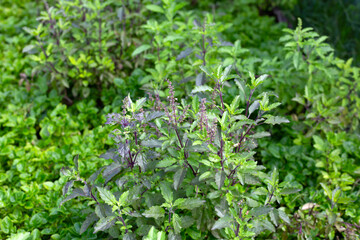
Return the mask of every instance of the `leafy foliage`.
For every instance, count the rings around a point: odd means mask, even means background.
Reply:
[[[321,26],[331,27],[330,38],[320,35],[300,22],[294,29],[283,29],[293,21],[285,18],[287,9],[297,12],[300,6],[312,7],[323,3],[304,1],[211,1],[137,1],[77,1],[59,0],[37,1],[3,0],[0,18],[0,107],[0,239],[7,239],[217,239],[293,239],[358,239],[360,226],[359,197],[359,121],[360,95],[358,69],[355,60],[337,58],[351,54],[342,50],[348,48],[335,43],[336,52],[327,42],[346,37],[350,27],[356,35],[355,21],[343,27],[341,35],[332,30],[334,24],[318,23],[305,16],[304,24],[319,30]],[[326,6],[336,10],[334,19],[342,14],[335,2]],[[355,10],[356,6],[349,7],[345,2],[344,14]],[[307,11],[308,16],[319,12]]]
[[[201,101],[198,95],[193,95],[191,105],[183,98],[180,104],[175,98],[172,83],[168,81],[170,95],[166,103],[160,102],[158,94],[148,104],[145,98],[133,102],[129,96],[123,100],[123,113],[108,114],[107,124],[117,124],[120,128],[113,130],[112,135],[117,145],[116,154],[112,157],[114,162],[100,169],[102,173],[97,182],[94,178],[86,181],[80,177],[77,167],[66,174],[70,176],[68,184],[78,181],[85,183],[83,188],[76,188],[62,201],[67,201],[77,196],[87,197],[90,201],[95,203],[94,211],[99,219],[94,228],[95,232],[108,230],[113,237],[137,239],[132,234],[143,236],[153,227],[167,235],[183,239],[192,236],[191,231],[198,231],[202,238],[210,234],[215,238],[238,239],[253,236],[265,230],[275,231],[275,227],[268,217],[270,213],[282,212],[281,219],[289,220],[285,213],[274,206],[274,202],[280,203],[282,195],[296,193],[297,189],[288,188],[283,184],[279,184],[278,172],[275,168],[269,176],[263,172],[264,166],[258,166],[254,158],[256,143],[254,131],[257,126],[268,122],[273,123],[289,122],[269,114],[269,98],[265,91],[261,100],[253,100],[255,90],[267,76],[254,77],[251,73],[245,89],[248,93],[245,97],[247,101],[244,109],[239,108],[240,96],[235,97],[230,105],[223,101],[222,95],[226,84],[231,78],[231,65],[223,69],[220,65],[215,73],[202,68],[217,84]],[[100,212],[102,208],[112,210],[105,213]],[[251,111],[254,101],[259,103]],[[113,229],[121,229],[116,236]],[[151,222],[149,218],[153,218],[156,222]],[[66,192],[70,189],[65,184]],[[154,233],[150,230],[148,237]],[[251,117],[256,110],[256,115]]]

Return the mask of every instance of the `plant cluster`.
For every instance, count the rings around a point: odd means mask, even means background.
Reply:
[[[239,91],[247,100],[244,108],[239,108],[241,95],[236,96],[229,105],[222,98],[225,83],[231,78],[231,65],[224,69],[220,66],[215,73],[204,72],[216,83],[216,87],[201,100],[195,93],[190,104],[184,99],[178,101],[175,97],[173,84],[168,80],[169,95],[165,103],[161,102],[159,96],[143,98],[133,102],[129,96],[124,99],[122,113],[108,114],[106,123],[118,127],[111,132],[117,146],[101,156],[115,160],[110,165],[104,166],[88,179],[82,178],[78,167],[78,157],[75,158],[75,169],[62,169],[63,174],[69,176],[69,180],[64,187],[64,193],[71,192],[63,201],[64,202],[79,196],[87,197],[95,208],[82,225],[81,232],[85,232],[94,222],[94,233],[107,230],[113,238],[138,239],[143,236],[147,239],[182,239],[186,238],[197,239],[221,238],[232,239],[250,238],[265,230],[275,231],[275,226],[282,225],[281,220],[288,224],[291,222],[284,209],[279,206],[282,195],[296,193],[299,189],[288,187],[289,183],[279,183],[277,168],[267,175],[254,159],[256,139],[269,136],[268,132],[256,130],[258,126],[265,124],[280,124],[289,120],[268,113],[280,104],[269,102],[269,93],[265,92],[256,97],[257,88],[267,78],[266,74],[256,78],[251,74],[246,87],[239,82]],[[75,187],[76,182],[80,182],[81,187]]]
[[[0,239],[52,239],[319,239],[359,239],[360,231],[359,189],[360,162],[359,117],[360,102],[359,69],[355,60],[336,57],[347,53],[332,50],[327,38],[302,25],[301,19],[294,29],[284,28],[292,24],[285,11],[296,11],[303,1],[261,1],[249,0],[229,1],[127,0],[122,1],[104,0],[53,0],[35,1],[3,0],[0,18],[0,80]]]

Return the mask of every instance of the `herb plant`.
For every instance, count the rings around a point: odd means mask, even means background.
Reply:
[[[204,71],[215,83],[215,87],[203,98],[194,93],[190,104],[184,98],[180,102],[175,98],[172,83],[168,80],[169,95],[165,103],[161,102],[158,94],[147,99],[143,98],[133,102],[129,96],[124,99],[122,113],[109,114],[107,124],[114,124],[121,128],[112,130],[112,136],[118,146],[104,154],[104,158],[111,158],[115,162],[101,168],[87,180],[80,176],[76,157],[74,169],[63,169],[63,174],[69,176],[69,181],[64,187],[64,193],[72,192],[63,201],[67,201],[78,196],[87,197],[95,212],[89,215],[81,227],[83,233],[95,221],[94,232],[107,231],[114,237],[126,239],[136,239],[145,235],[147,239],[153,239],[155,235],[162,239],[167,236],[174,240],[189,237],[196,239],[220,238],[233,239],[250,238],[263,231],[272,231],[281,224],[281,219],[289,225],[290,221],[283,208],[279,208],[281,196],[297,192],[295,188],[287,188],[285,184],[279,182],[277,169],[273,169],[270,174],[265,174],[263,166],[257,164],[254,158],[257,138],[269,136],[269,133],[256,130],[260,124],[279,124],[289,120],[268,114],[280,103],[270,103],[268,92],[263,92],[255,98],[258,87],[268,76],[264,75],[257,78],[251,73],[246,86],[238,80],[239,94],[246,94],[246,106],[239,108],[241,95],[236,96],[229,105],[223,101],[223,91],[225,83],[232,78],[231,65],[223,69],[220,65],[215,73]],[[76,182],[80,182],[80,187],[72,188]],[[207,90],[200,87],[195,92]]]

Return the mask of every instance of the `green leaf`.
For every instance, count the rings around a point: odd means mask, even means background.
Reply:
[[[155,240],[166,240],[166,232],[163,231],[159,231],[157,234],[157,239]]]
[[[158,230],[153,226],[152,226],[148,233],[148,234],[145,238],[145,240],[157,240],[157,236]]]
[[[129,194],[129,190],[124,192],[123,192],[120,197],[119,200],[119,205],[122,206],[127,206],[129,204],[128,199]]]
[[[141,142],[141,145],[146,147],[153,148],[161,148],[163,142],[158,140],[152,139],[150,140],[146,140]]]
[[[199,181],[205,180],[205,179],[209,178],[212,174],[212,172],[208,171],[206,172],[200,175],[202,176],[199,177]]]
[[[326,145],[325,143],[319,136],[315,135],[313,137],[314,143],[315,141],[314,148],[316,148],[318,150],[322,151],[326,151]]]
[[[234,113],[235,111],[238,107],[241,100],[241,96],[239,95],[237,95],[233,100],[230,106],[231,113]]]
[[[174,189],[177,191],[185,177],[187,170],[187,168],[180,168],[174,175]]]
[[[2,231],[6,234],[9,234],[13,227],[13,224],[11,220],[8,216],[4,216],[6,217],[2,219],[1,222],[0,226]]]
[[[135,49],[131,56],[133,57],[151,48],[151,46],[146,44],[144,45],[142,45]]]
[[[165,213],[165,211],[162,207],[158,206],[152,206],[150,209],[145,211],[142,215],[143,215],[147,218],[153,218],[157,219],[163,217],[164,217]]]
[[[186,199],[179,204],[178,208],[180,209],[184,209],[191,210],[197,208],[201,206],[205,203],[205,201],[200,199],[194,198],[188,198]]]
[[[255,80],[255,87],[259,86],[262,82],[263,84],[263,81],[267,78],[268,78],[269,75],[265,74],[263,75],[262,75]]]
[[[75,166],[75,170],[78,171],[79,171],[78,167],[78,163],[79,155],[78,153],[73,159],[73,161]]]
[[[128,232],[127,235],[126,233],[122,239],[125,240],[136,240],[135,234],[133,233]]]
[[[212,91],[213,89],[210,87],[206,85],[202,85],[198,86],[195,86],[195,87],[192,91],[191,93],[193,94],[195,93],[208,91]]]
[[[227,66],[221,75],[220,80],[220,82],[224,82],[227,78],[231,70],[232,66],[233,65],[228,65],[230,66]]]
[[[30,225],[34,227],[39,227],[43,225],[47,224],[47,221],[48,223],[46,216],[47,218],[47,214],[43,213],[38,213],[34,215],[33,215],[30,220]]]
[[[324,190],[326,195],[329,199],[332,199],[332,192],[330,188],[323,183],[320,183],[320,184]]]
[[[249,109],[248,116],[251,116],[252,113],[259,108],[260,104],[258,100],[254,101],[250,106]]]
[[[162,13],[164,13],[164,10],[159,6],[154,4],[150,4],[145,6],[148,10],[155,12]]]
[[[35,48],[37,47],[34,45],[28,45],[24,47],[22,51],[23,53],[27,53],[30,52]]]
[[[174,228],[174,232],[177,234],[179,234],[181,230],[181,219],[175,212],[172,217],[172,223]]]
[[[94,228],[94,234],[99,231],[103,231],[108,229],[114,225],[115,223],[115,216],[110,216],[103,218],[99,220],[96,224]]]
[[[291,222],[290,219],[285,212],[279,209],[278,208],[279,217],[285,222],[290,225]]]
[[[252,138],[261,138],[271,136],[269,132],[268,132],[262,131],[264,132],[258,132],[250,136]]]
[[[23,233],[18,233],[14,235],[13,235],[9,238],[6,239],[8,240],[27,240],[29,238],[30,234],[30,232],[21,232]]]
[[[240,95],[244,101],[246,95],[245,92],[245,85],[243,81],[239,81],[237,78],[235,81],[235,83],[239,89]]]
[[[171,203],[172,203],[173,199],[173,192],[170,186],[170,183],[166,182],[161,182],[160,184],[160,188],[162,195],[166,201],[166,202]]]
[[[270,116],[265,122],[266,123],[274,125],[277,124],[285,123],[289,123],[289,120],[283,117],[274,116]]]
[[[73,56],[69,56],[69,59],[71,64],[76,66],[77,65],[77,61],[76,60]]]
[[[248,200],[246,202],[249,207],[257,207],[261,204],[259,202],[253,199],[249,198],[245,199]]]
[[[286,195],[296,193],[300,191],[300,189],[296,188],[283,188],[279,193],[282,195]]]
[[[146,98],[144,97],[145,98],[138,99],[135,104],[135,111],[137,111],[141,109],[146,102]]]
[[[161,168],[165,168],[170,166],[177,162],[178,161],[174,158],[171,158],[169,157],[165,159],[160,161],[160,162],[157,163],[156,167]]]
[[[267,214],[274,209],[272,208],[274,207],[268,206],[261,206],[259,207],[253,208],[251,211],[251,215],[255,216],[253,217],[258,217],[258,216]]]
[[[160,117],[161,117],[166,114],[163,112],[157,111],[153,111],[155,112],[152,112],[146,116],[146,120],[144,121],[148,122]]]
[[[110,191],[106,189],[101,187],[97,187],[97,188],[99,192],[99,194],[102,200],[107,204],[111,206],[116,205],[117,205],[117,202],[115,197]]]
[[[181,226],[184,230],[184,228],[188,228],[192,226],[193,225],[195,221],[191,216],[186,215],[182,217],[181,218]]]
[[[260,188],[256,188],[252,193],[252,194],[257,195],[263,196],[268,194],[268,191],[263,187],[258,187]]]
[[[278,211],[275,209],[272,211],[271,211],[269,215],[270,215],[270,218],[276,227],[277,225],[278,227],[279,223],[280,220]]]
[[[276,230],[274,226],[271,222],[267,220],[263,220],[261,223],[262,226],[266,229],[272,232],[275,232]]]
[[[226,217],[223,217],[217,220],[212,227],[211,230],[221,229],[231,227],[232,221],[233,223],[233,219],[230,217],[228,216],[224,216]]]
[[[194,95],[192,101],[192,110],[196,113],[194,114],[198,113],[199,109],[199,97],[196,95]]]
[[[224,171],[221,170],[219,171],[215,174],[215,181],[218,188],[219,191],[223,185],[225,180],[225,176],[226,176]]]
[[[228,125],[226,123],[228,115],[228,111],[225,111],[222,116],[222,117],[220,121],[221,126],[223,126]]]
[[[213,73],[211,73],[209,69],[205,66],[200,66],[200,69],[207,75],[211,78],[213,78]]]
[[[178,34],[174,34],[172,35],[167,35],[169,36],[165,37],[164,42],[168,42],[168,41],[172,42],[173,41],[180,40],[184,39],[184,37]]]
[[[296,51],[294,55],[293,56],[293,64],[295,68],[296,69],[298,69],[299,68],[300,56],[301,53],[297,51]]]

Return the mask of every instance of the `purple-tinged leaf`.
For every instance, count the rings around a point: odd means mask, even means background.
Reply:
[[[88,178],[87,182],[92,183],[96,180],[99,175],[105,167],[106,166],[104,166],[100,168]]]
[[[218,190],[220,190],[224,183],[225,179],[225,172],[220,170],[221,171],[218,171],[215,175],[215,181],[218,188]]]
[[[125,183],[128,182],[129,178],[129,176],[122,176],[122,177],[116,180],[116,183],[119,188],[122,188]]]
[[[119,163],[115,162],[106,167],[102,174],[105,180],[105,185],[115,176],[121,171],[122,167]]]
[[[195,54],[195,57],[199,59],[202,59],[202,56],[198,54]]]
[[[108,229],[114,225],[115,223],[115,216],[108,216],[110,217],[101,218],[96,224],[94,228],[95,231],[92,233],[95,233],[99,231],[103,231]]]
[[[147,161],[145,155],[140,153],[140,155],[139,153],[136,159],[136,165],[138,165],[141,169],[142,171],[146,171]]]
[[[83,190],[86,195],[86,196],[90,196],[91,194],[91,187],[87,184],[85,184]]]
[[[185,177],[187,170],[187,168],[180,168],[174,175],[174,189],[177,191]]]
[[[192,53],[193,49],[192,48],[188,48],[180,52],[180,54],[176,57],[176,61],[178,61],[188,56]]]
[[[117,149],[113,148],[111,149],[110,149],[105,153],[100,155],[99,158],[102,158],[107,160],[110,159],[116,160],[120,157],[118,157]]]
[[[65,196],[70,188],[73,186],[74,182],[74,180],[71,180],[67,182],[64,186],[62,190],[63,194],[63,196]]]
[[[183,84],[188,82],[192,80],[193,78],[193,76],[191,76],[189,77],[183,78],[180,82],[180,84]]]
[[[82,225],[80,229],[80,235],[84,233],[88,228],[90,226],[96,221],[99,219],[96,215],[97,214],[93,213],[89,215],[88,215]]]
[[[72,170],[71,170],[67,167],[63,167],[60,171],[61,174],[65,176],[70,176],[72,174]]]
[[[205,74],[202,72],[200,73],[196,76],[196,81],[195,79],[196,85],[196,86],[200,86],[205,84]]]
[[[83,197],[87,196],[85,192],[81,189],[79,188],[75,188],[77,189],[74,189],[72,193],[64,199],[61,201],[59,205],[62,206],[63,204],[64,203],[79,196],[85,196]]]
[[[123,158],[128,155],[129,149],[129,145],[127,144],[120,143],[116,145],[118,146],[117,152],[121,155],[120,156]]]
[[[146,118],[145,122],[148,122],[160,117],[161,117],[166,113],[159,111],[155,111],[150,113],[146,116]]]
[[[146,147],[155,148],[160,148],[162,145],[162,141],[156,140],[154,139],[150,139],[152,140],[146,140],[141,142],[141,145]]]

